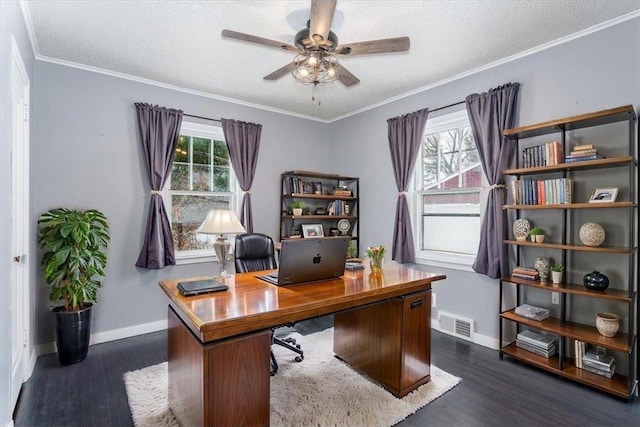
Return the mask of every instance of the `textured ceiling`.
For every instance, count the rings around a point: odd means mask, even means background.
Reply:
[[[288,74],[276,81],[264,81],[263,77],[292,60],[291,52],[220,37],[221,30],[226,28],[292,44],[295,33],[304,27],[309,16],[310,0],[284,1],[22,1],[33,33],[37,58],[149,80],[221,98],[325,121],[331,121],[518,54],[639,10],[640,0],[541,0],[537,1],[489,0],[372,1],[338,0],[332,28],[342,43],[402,36],[410,36],[411,46],[408,52],[341,58],[341,63],[362,81],[348,88],[337,82],[317,90],[315,103],[311,101],[312,88],[298,83]]]

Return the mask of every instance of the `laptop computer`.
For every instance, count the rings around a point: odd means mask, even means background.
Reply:
[[[324,280],[339,277],[344,274],[348,247],[351,237],[312,238],[286,240],[281,242],[278,272],[265,275],[255,276],[272,284],[280,286]]]

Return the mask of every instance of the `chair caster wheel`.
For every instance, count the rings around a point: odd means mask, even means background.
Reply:
[[[296,356],[294,360],[297,362],[301,362],[303,359],[304,358],[300,356]]]
[[[298,344],[297,344],[294,346],[298,349],[299,349],[302,347]]]
[[[275,372],[271,371],[270,374],[270,376],[275,376]]]

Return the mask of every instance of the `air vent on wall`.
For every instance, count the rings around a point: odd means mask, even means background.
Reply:
[[[454,336],[473,342],[473,320],[465,318],[452,314],[444,312],[439,312],[439,316],[438,318],[441,331]]]

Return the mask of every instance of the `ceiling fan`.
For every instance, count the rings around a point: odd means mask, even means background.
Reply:
[[[339,45],[337,36],[330,29],[336,5],[336,0],[311,0],[310,18],[306,27],[295,34],[294,45],[226,29],[222,30],[222,36],[249,42],[283,49],[297,54],[292,62],[265,76],[264,80],[276,80],[290,72],[296,80],[304,84],[311,84],[315,86],[332,82],[338,80],[346,86],[351,86],[361,81],[340,64],[336,55],[344,57],[360,55],[405,51],[409,50],[410,42],[409,37],[400,37],[375,40]]]

